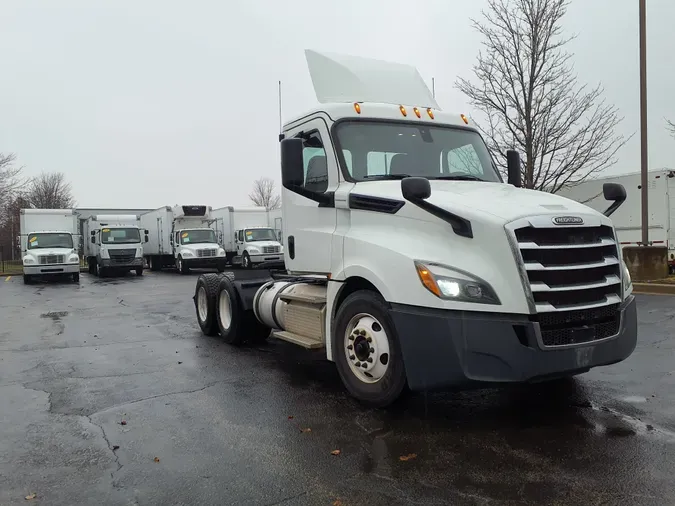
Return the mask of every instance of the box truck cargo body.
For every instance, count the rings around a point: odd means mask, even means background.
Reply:
[[[76,212],[72,209],[20,209],[20,240],[22,256],[24,283],[29,284],[35,278],[39,276],[70,275],[75,282],[79,282],[80,262],[77,248],[79,238],[77,234],[79,222]]]
[[[214,210],[212,214],[214,219],[213,226],[219,241],[225,252],[229,263],[247,268],[262,264],[283,263],[283,248],[280,242],[280,236],[273,223],[274,219],[273,215],[263,207],[236,208],[230,206]]]
[[[225,270],[226,258],[224,249],[218,244],[215,232],[212,226],[213,219],[211,215],[212,211],[210,206],[195,206],[183,205],[172,207],[166,206],[144,214],[140,218],[142,228],[148,231],[148,241],[144,247],[144,255],[151,270],[159,270],[165,267],[175,267],[180,273],[185,274],[192,268],[214,268],[221,272]]]
[[[84,222],[83,231],[85,237],[84,248],[90,274],[104,276],[109,273],[123,273],[134,271],[138,277],[143,274],[143,267],[144,261],[142,244],[149,238],[140,227],[140,220],[138,215],[95,215],[90,217]]]

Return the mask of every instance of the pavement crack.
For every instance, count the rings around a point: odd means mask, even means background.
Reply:
[[[297,494],[287,497],[275,502],[266,504],[265,506],[274,506],[285,503],[303,496],[307,494],[307,491],[304,491]]]
[[[86,417],[91,424],[96,427],[100,430],[103,438],[108,446],[114,457],[115,462],[118,468],[110,473],[113,482],[112,484],[113,488],[121,488],[115,484],[115,473],[119,472],[123,467],[116,452],[116,450],[110,441],[102,425],[97,423],[93,421],[91,415],[86,415]]]

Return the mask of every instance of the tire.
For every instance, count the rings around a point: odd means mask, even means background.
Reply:
[[[31,275],[24,274],[23,276],[23,280],[24,284],[28,285],[32,284],[32,280],[33,282]]]
[[[143,268],[138,268],[134,270],[137,277],[139,277],[143,276]]]
[[[96,271],[98,276],[98,277],[103,278],[107,277],[108,273],[108,271],[105,267],[97,265]]]
[[[80,273],[78,272],[72,274],[72,278],[74,283],[79,283],[80,279]]]
[[[373,407],[384,407],[390,405],[400,397],[406,386],[406,373],[396,330],[384,300],[378,293],[368,290],[360,290],[349,295],[338,308],[335,320],[332,345],[333,355],[341,380],[351,395],[361,402]],[[356,323],[357,327],[351,333],[348,329]],[[362,370],[363,363],[368,367]]]
[[[185,275],[189,273],[189,269],[186,265],[182,257],[180,255],[176,260],[176,267],[180,275]]]
[[[252,267],[252,262],[251,262],[249,254],[245,251],[242,256],[242,268],[247,269],[251,269]]]
[[[149,259],[150,270],[155,272],[160,270],[161,269],[161,265],[159,261],[157,256],[150,256]]]
[[[197,282],[193,299],[195,307],[198,323],[203,334],[209,336],[214,336],[218,334],[218,327],[216,323],[216,317],[215,310],[217,293],[220,277],[214,273],[200,275]]]
[[[221,337],[227,343],[233,345],[239,345],[246,341],[252,344],[257,344],[266,340],[269,336],[271,330],[257,320],[252,310],[245,311],[241,309],[237,292],[233,282],[233,277],[231,273],[226,273],[220,280],[218,288],[216,306],[216,318]]]

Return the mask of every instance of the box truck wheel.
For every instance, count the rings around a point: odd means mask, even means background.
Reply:
[[[394,402],[402,393],[406,385],[406,377],[404,364],[396,331],[385,302],[378,293],[368,290],[360,290],[349,295],[337,310],[333,339],[333,353],[339,374],[348,391],[361,402],[377,407],[384,407]]]
[[[189,270],[189,269],[186,265],[181,256],[179,255],[177,259],[176,260],[176,267],[179,273],[182,275],[188,274]]]
[[[243,255],[242,256],[242,267],[246,269],[251,269],[252,267],[252,263],[248,252],[244,251]]]
[[[80,273],[78,272],[74,273],[73,272],[72,279],[73,277],[73,282],[78,283],[79,283],[80,277]]]
[[[226,275],[220,277],[220,281],[218,291],[216,309],[217,321],[221,336],[225,342],[229,344],[238,345],[246,341],[253,343],[258,343],[265,340],[269,335],[271,329],[258,321],[255,316],[252,310],[244,311],[240,306],[237,291],[228,272]]]
[[[194,298],[193,296],[198,322],[203,334],[210,336],[214,336],[218,334],[218,326],[216,322],[215,308],[217,293],[220,277],[214,273],[200,275],[197,281]]]
[[[25,274],[24,273],[23,278],[24,284],[28,284],[27,285],[32,283],[32,279],[31,275]]]

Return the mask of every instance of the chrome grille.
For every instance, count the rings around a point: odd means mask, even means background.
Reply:
[[[595,307],[619,303],[621,299],[621,265],[618,248],[612,228],[607,226],[596,227],[567,227],[545,228],[526,227],[514,230],[533,296],[537,313],[579,309],[585,306]]]
[[[65,262],[64,257],[64,255],[42,255],[38,257],[39,264],[62,264]]]
[[[200,249],[198,250],[197,251],[197,256],[200,257],[213,257],[217,256],[217,249]]]
[[[263,250],[263,254],[267,254],[280,253],[280,246],[265,246],[261,249]]]

